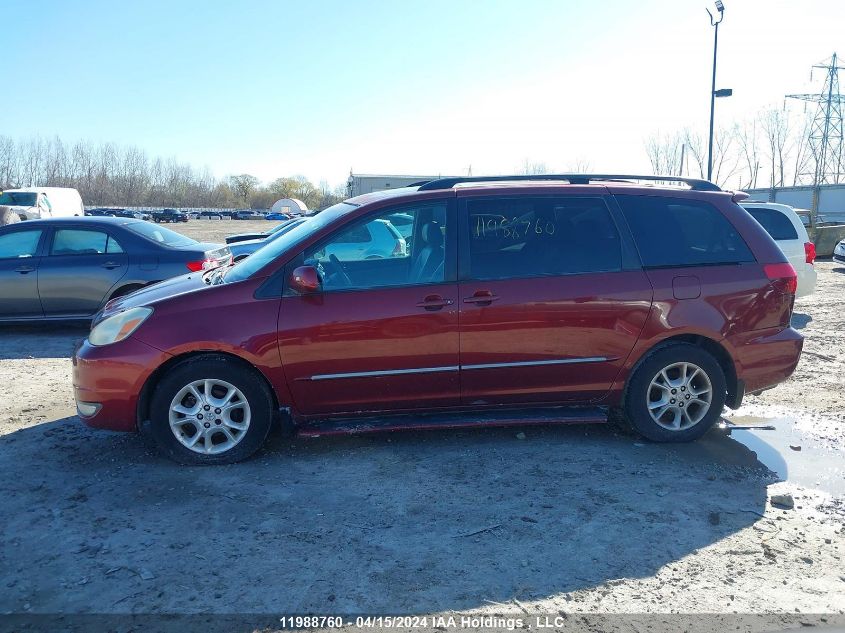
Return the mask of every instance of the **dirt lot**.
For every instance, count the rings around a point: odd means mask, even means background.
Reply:
[[[806,334],[806,352],[792,381],[747,402],[734,422],[775,422],[777,431],[712,432],[694,445],[654,445],[608,426],[527,429],[523,440],[509,429],[386,434],[353,438],[285,439],[276,435],[256,458],[232,467],[185,468],[150,453],[137,436],[89,430],[74,416],[69,359],[74,342],[87,333],[81,326],[3,327],[0,331],[0,380],[7,407],[0,421],[0,588],[0,613],[453,613],[597,612],[602,613],[843,613],[845,609],[845,361],[845,270],[821,261],[818,293],[798,303],[794,323]],[[208,240],[230,232],[273,226],[268,222],[234,222],[194,221],[177,229]],[[793,494],[795,509],[775,509],[768,500],[776,493]]]

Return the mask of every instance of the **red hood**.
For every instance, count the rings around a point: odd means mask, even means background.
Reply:
[[[203,272],[193,272],[147,286],[126,296],[110,300],[95,317],[92,326],[107,317],[130,308],[142,306],[149,306],[164,300],[188,293],[200,291],[211,287],[203,281]]]

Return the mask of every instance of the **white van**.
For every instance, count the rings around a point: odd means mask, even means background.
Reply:
[[[8,189],[0,193],[0,206],[5,205],[10,207],[12,211],[18,214],[22,220],[58,217],[84,216],[84,208],[81,196],[77,190],[72,188],[44,187],[28,187],[30,188]]]
[[[817,279],[817,274],[813,264],[816,257],[815,245],[810,241],[807,231],[795,210],[786,204],[743,201],[739,204],[752,215],[774,239],[797,273],[797,288],[796,297],[802,297],[814,293]]]

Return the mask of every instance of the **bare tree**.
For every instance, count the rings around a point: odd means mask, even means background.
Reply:
[[[814,118],[812,113],[804,111],[793,125],[793,131],[789,145],[789,153],[792,157],[791,164],[793,165],[792,180],[792,186],[800,184],[802,180],[802,174],[808,174],[813,172],[815,168],[815,160],[809,140]]]
[[[0,136],[0,189],[4,188],[8,188],[16,184],[17,170],[17,153],[15,143],[11,137],[5,136]]]
[[[653,173],[660,175],[680,175],[682,150],[685,141],[683,135],[676,133],[669,135],[662,135],[658,133],[646,139],[645,148]]]
[[[713,162],[712,179],[715,184],[722,186],[739,172],[739,158],[734,149],[735,134],[728,130],[720,128],[714,132],[713,153]],[[690,128],[686,128],[683,133],[683,137],[691,163],[695,166],[696,177],[705,178],[707,174],[707,154],[706,143],[703,136]]]
[[[739,181],[739,188],[756,188],[760,165],[759,138],[759,128],[757,119],[755,118],[735,127],[734,132],[738,143],[740,156],[744,166],[740,174]]]
[[[760,124],[766,140],[767,155],[770,168],[770,187],[783,186],[785,181],[785,150],[790,134],[790,121],[786,112],[781,109],[771,108],[760,114]]]
[[[259,184],[258,178],[249,174],[242,174],[229,177],[229,185],[239,199],[240,197],[245,203]]]
[[[592,165],[590,160],[584,157],[579,157],[567,165],[567,172],[570,173],[583,174],[590,173],[592,169]]]
[[[545,162],[533,162],[527,158],[523,161],[523,165],[519,173],[523,175],[542,175],[551,173],[551,171]]]
[[[263,187],[257,178],[248,174],[232,176],[222,182],[217,180],[208,167],[199,170],[174,158],[148,157],[145,151],[135,146],[123,146],[107,143],[96,145],[83,140],[68,145],[59,137],[16,140],[9,136],[0,135],[0,189],[21,186],[52,186],[73,187],[79,190],[85,202],[90,205],[125,206],[175,206],[230,207],[249,205],[261,208],[266,207],[279,197],[293,197],[301,199],[311,208],[323,208],[340,200],[345,193],[342,186],[334,190],[324,181],[317,188],[302,175],[276,179],[269,187]]]

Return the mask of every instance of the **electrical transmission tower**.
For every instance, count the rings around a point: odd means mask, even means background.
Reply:
[[[835,52],[831,58],[811,68],[825,70],[825,82],[820,94],[798,94],[786,95],[790,98],[817,104],[817,110],[811,125],[808,139],[813,158],[812,164],[806,165],[803,171],[798,173],[799,179],[810,182],[815,188],[813,199],[813,211],[817,210],[818,200],[818,187],[823,184],[837,184],[845,180],[843,172],[843,119],[842,115],[845,96],[839,93],[839,83],[838,70],[845,70],[845,66],[838,65],[838,58]]]

